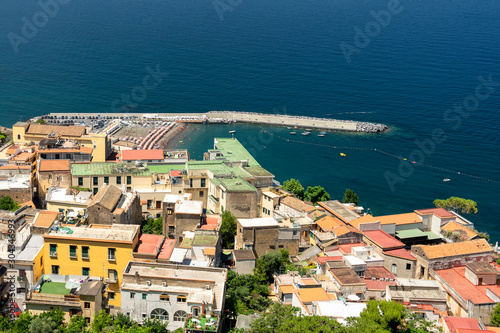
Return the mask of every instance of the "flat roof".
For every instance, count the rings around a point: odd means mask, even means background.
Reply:
[[[34,226],[47,228],[51,226],[52,224],[56,219],[59,213],[58,212],[48,211],[40,211],[34,222]]]
[[[318,314],[321,316],[331,317],[336,318],[340,318],[344,319],[350,317],[359,317],[361,313],[366,309],[367,305],[366,303],[348,302],[331,300],[329,301],[320,301],[317,303],[318,307]]]
[[[247,160],[249,166],[261,166],[256,160],[245,148],[236,138],[214,138],[214,150],[219,150],[228,161],[240,161]]]
[[[139,231],[140,225],[130,225],[114,224],[110,226],[100,226],[92,225],[89,227],[66,227],[58,228],[58,231],[49,230],[43,237],[47,239],[57,238],[68,239],[76,239],[96,241],[104,241],[119,242],[132,243],[136,235]]]
[[[384,254],[387,255],[401,258],[411,260],[416,260],[416,258],[412,255],[411,251],[403,248],[400,249],[388,250],[383,251]]]
[[[431,215],[429,214],[435,215],[442,218],[451,218],[455,217],[455,215],[443,208],[431,208],[427,209],[415,210],[416,213],[420,215]]]
[[[153,164],[149,163],[148,165],[147,163],[147,168],[152,172],[159,174],[166,174],[170,172],[172,170],[182,170],[186,168],[185,163],[169,164]]]
[[[357,214],[345,206],[337,200],[332,200],[328,201],[318,202],[319,205],[345,222],[349,223],[354,220],[360,217],[361,216]]]
[[[262,218],[242,219],[238,219],[238,221],[243,228],[264,227],[278,227],[278,223],[275,219],[271,217],[266,217],[268,218]]]
[[[190,193],[186,193],[184,194],[166,194],[163,200],[163,202],[170,203],[175,203],[180,200],[189,200],[191,199],[191,195]]]
[[[241,192],[251,192],[256,191],[256,188],[249,183],[241,177],[233,177],[229,178],[218,178],[218,179],[222,186],[224,186],[228,191]]]
[[[175,205],[175,206],[174,210],[176,214],[192,214],[201,215],[203,212],[203,202],[199,201],[188,201],[184,200],[182,201],[178,201]]]
[[[194,237],[191,244],[193,246],[215,246],[219,240],[219,236],[217,235],[208,235],[195,233]]]
[[[363,281],[351,268],[347,267],[340,267],[338,268],[331,268],[330,271],[334,278],[342,285],[361,284],[365,283]]]
[[[151,160],[163,160],[164,158],[164,154],[163,150],[159,149],[154,149],[142,150],[139,149],[135,150],[124,150],[120,153],[122,153],[122,158],[120,158],[124,161],[130,161]]]
[[[375,217],[369,214],[367,214],[357,219],[350,222],[350,224],[357,228],[364,223],[371,223],[380,222],[381,225],[392,224],[398,225],[402,225],[418,223],[422,223],[422,221],[418,214],[412,212],[410,213],[398,214],[379,216]]]
[[[32,262],[36,257],[40,250],[43,248],[44,244],[44,240],[42,235],[32,235],[30,239],[23,250],[18,254],[16,256],[15,260],[24,261],[28,261]]]
[[[302,303],[310,303],[314,301],[328,301],[331,299],[330,298],[326,292],[322,287],[318,287],[316,288],[308,288],[294,289],[294,291],[293,291]]]
[[[158,255],[158,259],[163,259],[167,260],[170,259],[176,243],[176,239],[165,239],[159,254]]]
[[[233,250],[233,255],[235,260],[255,260],[256,258],[252,250]]]
[[[118,163],[112,162],[94,162],[90,163],[73,163],[71,166],[71,171],[73,176],[88,176],[111,175],[128,175],[143,176],[147,176],[151,175],[151,171],[147,168],[143,167],[139,168],[133,164]],[[126,183],[123,179],[121,183]]]

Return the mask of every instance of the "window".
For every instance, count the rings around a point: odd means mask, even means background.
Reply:
[[[115,248],[108,248],[108,260],[112,261],[116,260],[115,254],[116,250]]]
[[[110,300],[114,300],[115,298],[115,293],[113,292],[108,292],[108,297]]]
[[[87,246],[82,246],[81,249],[81,255],[82,259],[88,259],[89,257],[89,247]]]
[[[90,275],[89,271],[90,273],[90,268],[86,267],[82,267],[82,275],[84,276],[88,276]]]
[[[411,270],[411,264],[409,263],[406,264],[406,269],[409,270]]]
[[[130,298],[133,299],[135,298],[135,293],[133,292],[130,293]]]
[[[59,266],[57,265],[52,265],[52,274],[57,274],[55,275],[59,274]]]
[[[159,201],[156,201],[156,209],[161,209],[161,203],[163,202]]]
[[[147,205],[148,209],[152,207],[152,200],[147,200]]]
[[[180,310],[176,312],[175,311],[174,317],[174,321],[183,322],[185,321],[187,317],[187,313],[184,311]]]
[[[89,309],[90,309],[90,304],[91,306],[90,302],[84,302],[84,308]]]
[[[96,186],[98,185],[98,177],[93,177],[93,185]]]
[[[71,154],[66,154],[66,159],[71,159]]]
[[[201,187],[205,187],[206,185],[206,179],[205,178],[201,178]]]
[[[70,245],[69,248],[69,254],[70,258],[77,258],[77,246],[74,245]]]
[[[131,185],[132,181],[132,180],[131,176],[127,176],[126,181],[128,185]]]
[[[111,269],[109,269],[108,272],[108,277],[109,281],[111,281],[116,282],[117,280],[117,270]]]
[[[169,226],[168,229],[169,234],[170,233],[174,233],[175,231],[175,227],[173,226]]]
[[[109,178],[110,177],[106,176],[104,178],[104,183],[109,185]]]
[[[160,297],[160,301],[168,301],[166,302],[170,301],[170,297],[169,295],[161,294]]]
[[[396,275],[397,273],[397,266],[396,264],[392,264],[391,268],[391,272]]]
[[[147,294],[144,294],[143,292],[142,296],[142,300],[146,300],[147,298]]]
[[[57,257],[57,244],[50,244],[50,248],[49,253],[50,257]]]
[[[221,198],[224,199],[224,193],[226,192],[222,191],[221,192]]]
[[[127,187],[126,190],[127,192],[131,192],[132,190],[132,188],[131,187]]]
[[[93,194],[96,195],[98,192],[98,188],[94,188],[93,190]]]
[[[177,296],[177,302],[179,303],[183,303],[187,302],[187,297],[183,296]]]
[[[55,154],[55,159],[60,159],[60,155],[59,154]]]
[[[192,311],[193,317],[198,317],[200,313],[200,308],[198,307],[192,307]]]
[[[17,136],[18,141],[19,140],[21,140],[21,136],[19,133]]]
[[[116,184],[120,185],[121,183],[121,176],[117,176],[116,179]]]
[[[83,177],[78,177],[78,186],[83,186]]]
[[[199,197],[203,197],[204,196],[204,192],[203,191],[199,191]]]
[[[168,215],[172,215],[173,213],[173,209],[167,209],[167,213]]]
[[[192,189],[193,185],[193,179],[190,179],[190,186]]]
[[[157,308],[151,312],[150,319],[165,320],[165,321],[169,320],[169,316],[167,311],[165,309]]]

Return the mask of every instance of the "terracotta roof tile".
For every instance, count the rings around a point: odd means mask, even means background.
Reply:
[[[163,160],[164,158],[164,154],[163,150],[157,149],[152,149],[150,150],[123,150],[122,153],[122,161],[127,161],[148,160]]]
[[[30,124],[26,133],[29,134],[47,135],[53,133],[57,133],[63,136],[80,137],[85,133],[85,127],[81,126],[68,126],[48,125],[34,124]]]
[[[395,257],[397,257],[410,260],[416,260],[416,258],[412,255],[411,251],[403,248],[401,249],[397,249],[393,250],[383,251],[384,254],[387,255]]]
[[[46,211],[41,211],[43,212],[39,212],[37,219],[34,221],[34,225],[38,227],[49,228],[52,224],[56,219],[59,213],[58,212]]]
[[[389,249],[404,248],[405,244],[401,242],[395,238],[391,236],[382,230],[378,229],[380,230],[368,231],[363,232],[365,236],[375,243],[376,244],[383,249]]]
[[[68,160],[41,160],[40,163],[39,170],[37,171],[42,172],[65,171],[70,171],[70,161]]]
[[[139,239],[135,252],[140,253],[157,254],[164,240],[164,236],[158,235],[144,234],[139,235]]]
[[[175,239],[166,239],[164,242],[162,247],[158,256],[158,260],[159,259],[169,260],[172,253],[174,249],[176,241]]]
[[[478,323],[477,319],[473,318],[455,317],[445,317],[444,320],[450,331],[450,333],[456,333],[456,329],[480,329],[479,323]]]
[[[295,289],[294,292],[299,299],[303,304],[308,303],[310,303],[314,301],[328,301],[331,299],[323,288],[319,287],[320,288],[309,288]]]
[[[309,212],[315,209],[314,206],[308,205],[306,204],[302,201],[296,198],[289,196],[281,199],[281,204],[285,205],[291,208],[300,212]]]
[[[466,240],[472,239],[478,235],[477,232],[473,231],[472,229],[465,226],[456,222],[452,221],[443,226],[442,229],[451,232],[458,232],[464,235]]]
[[[375,217],[369,214],[363,216],[357,219],[350,222],[351,225],[359,229],[359,225],[363,223],[367,223],[380,222],[381,225],[387,224],[406,225],[404,224],[420,223],[422,222],[419,216],[414,212],[410,213],[379,216]]]
[[[443,208],[429,208],[431,209],[426,209],[416,210],[414,211],[420,215],[427,215],[432,214],[442,218],[446,218],[457,217],[452,213]]]
[[[414,247],[420,247],[425,254],[429,259],[440,258],[446,257],[463,255],[479,253],[491,252],[492,248],[485,239],[481,239],[477,240],[474,240],[456,243],[448,243],[436,245],[418,245]]]
[[[123,192],[117,187],[113,185],[108,185],[105,187],[100,189],[96,195],[93,198],[89,206],[96,205],[94,204],[99,204],[110,211],[112,211],[116,204],[119,200]]]

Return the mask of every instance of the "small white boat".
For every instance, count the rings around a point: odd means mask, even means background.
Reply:
[[[311,135],[309,134],[312,132],[307,131],[300,133],[305,136]]]
[[[288,130],[294,129],[291,127],[287,127]]]
[[[452,180],[448,178],[446,178],[442,180],[445,182],[448,182]]]
[[[319,134],[318,137],[324,137],[326,135],[322,134]]]
[[[326,131],[322,131],[321,130],[320,135],[324,135],[323,136],[327,134],[327,132]]]
[[[296,132],[291,132],[288,134],[292,135],[296,135]]]

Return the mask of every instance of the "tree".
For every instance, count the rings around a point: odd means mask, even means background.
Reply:
[[[87,324],[85,319],[83,316],[79,315],[75,315],[71,317],[69,324],[65,332],[66,333],[81,333],[86,331]]]
[[[343,199],[343,203],[352,203],[356,206],[358,205],[359,201],[359,199],[356,193],[350,189],[346,189]]]
[[[283,270],[290,266],[291,263],[289,259],[289,251],[282,249],[279,251],[272,251],[267,253],[263,255],[256,261],[256,265],[254,269],[254,274],[258,280],[264,283],[270,283],[274,280],[273,275],[276,273],[280,274]]]
[[[19,209],[19,205],[9,196],[5,196],[0,199],[0,209],[4,210],[15,211],[18,209]]]
[[[150,234],[161,235],[163,231],[163,225],[162,218],[160,217],[156,219],[150,217],[147,221],[143,221],[141,225],[141,233],[148,234]]]
[[[312,316],[295,316],[295,317],[286,319],[280,327],[279,330],[281,332],[294,333],[300,333],[304,332],[313,333],[323,333],[330,332],[341,333],[346,332],[346,329],[339,323],[334,319],[327,317],[314,315]]]
[[[40,118],[38,120],[33,123],[40,124],[44,125],[48,123],[44,120],[44,119]]]
[[[273,303],[270,307],[267,312],[257,319],[250,325],[251,329],[248,331],[251,333],[268,333],[281,332],[281,327],[286,321],[290,320],[299,315],[299,309],[295,307],[288,305],[282,305],[279,303]]]
[[[226,249],[230,249],[234,248],[234,239],[236,235],[237,231],[237,225],[236,218],[230,211],[226,210],[222,214],[222,219],[221,223],[220,232],[222,240],[222,247]]]
[[[447,199],[437,199],[433,202],[436,207],[443,208],[447,210],[453,210],[457,212],[462,214],[477,213],[478,211],[476,202],[472,200],[456,197],[451,197]]]
[[[304,200],[306,201],[310,201],[314,203],[318,202],[319,201],[326,201],[330,199],[330,196],[323,187],[319,186],[316,186],[312,187],[308,187],[304,195]]]
[[[167,328],[168,324],[168,322],[164,322],[160,320],[152,320],[148,318],[143,322],[142,327],[147,328],[149,333],[163,333],[168,332]]]
[[[98,316],[94,317],[91,328],[92,328],[92,332],[95,333],[103,332],[103,329],[109,326],[112,326],[113,322],[113,318],[103,310],[100,310]]]
[[[298,198],[302,200],[304,197],[304,188],[301,184],[300,181],[293,178],[290,179],[283,182],[282,188],[287,191],[292,193],[293,194]]]
[[[494,326],[500,327],[500,303],[498,303],[494,308],[492,313],[491,315],[490,324]],[[499,260],[500,262],[500,259]]]

